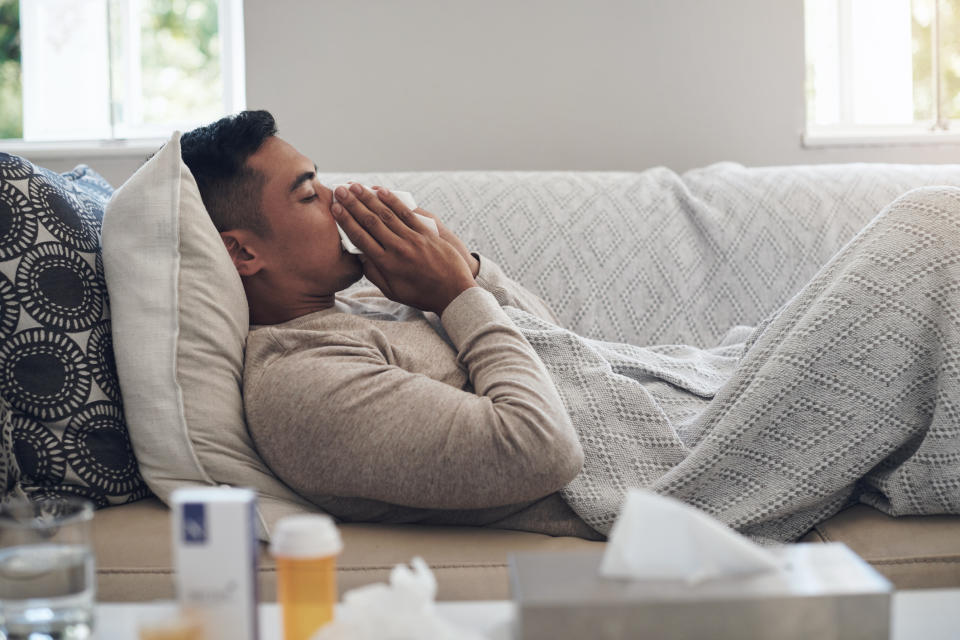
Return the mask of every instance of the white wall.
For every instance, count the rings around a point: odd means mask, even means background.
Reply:
[[[278,118],[281,134],[329,170],[451,169],[640,169],[661,164],[680,171],[722,159],[753,165],[855,161],[960,162],[960,146],[839,149],[802,148],[804,65],[802,0],[325,0],[321,2],[247,0],[245,7],[249,107],[270,109]]]
[[[248,107],[270,109],[278,118],[280,134],[316,160],[322,170],[340,171],[446,169],[564,169],[637,170],[662,164],[679,171],[725,159],[756,165],[860,161],[891,162],[960,162],[960,145],[809,149],[802,147],[804,66],[802,0],[245,0],[245,25]],[[105,175],[117,185],[142,162],[143,153],[125,162],[109,159]],[[73,160],[43,162],[52,168],[73,166]]]

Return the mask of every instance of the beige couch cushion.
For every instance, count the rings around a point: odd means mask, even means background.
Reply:
[[[341,594],[346,590],[375,582],[386,582],[392,567],[417,555],[424,557],[439,581],[438,598],[445,600],[509,599],[507,554],[522,551],[560,551],[591,548],[604,544],[574,538],[483,528],[406,525],[340,524],[345,547],[338,564],[338,585]],[[900,588],[960,587],[960,516],[936,516],[891,518],[867,506],[854,506],[819,525],[802,540],[806,542],[840,541],[847,544]],[[94,521],[94,539],[98,579],[98,599],[102,601],[137,601],[174,598],[171,558],[169,510],[155,498],[97,511]],[[261,544],[259,579],[261,601],[276,601],[275,565]]]
[[[960,587],[960,516],[949,515],[890,517],[875,509],[864,505],[856,505],[819,524],[802,541],[843,542],[901,589],[918,588]]]
[[[338,561],[338,585],[340,592],[374,582],[386,582],[393,567],[418,555],[427,561],[438,580],[438,600],[509,599],[507,554],[518,551],[555,551],[590,548],[601,543],[566,537],[554,537],[524,532],[468,527],[436,527],[412,525],[346,524],[340,526],[345,548]],[[98,601],[137,601],[174,598],[171,558],[169,510],[155,498],[127,505],[98,510],[93,524],[98,583]],[[261,543],[259,582],[261,601],[276,601],[275,565]]]

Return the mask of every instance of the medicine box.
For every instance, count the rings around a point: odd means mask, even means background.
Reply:
[[[691,584],[684,581],[607,579],[598,574],[603,552],[523,553],[509,556],[512,597],[517,607],[516,638],[523,640],[554,640],[573,637],[612,640],[624,638],[709,638],[713,640],[775,638],[779,640],[838,639],[887,640],[890,630],[891,583],[842,543],[789,545],[769,550],[785,560],[784,571],[707,580]]]
[[[247,489],[209,487],[177,489],[172,495],[172,536],[177,598],[182,608],[202,620],[205,640],[256,640],[258,635],[256,566],[258,549],[255,528],[256,493]]]

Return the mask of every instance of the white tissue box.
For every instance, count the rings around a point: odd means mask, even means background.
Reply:
[[[535,553],[514,554],[509,557],[512,597],[517,606],[517,638],[524,640],[594,638],[608,640],[624,638],[710,638],[714,640],[761,638],[796,639],[888,639],[892,585],[843,543],[789,545],[769,550],[787,561],[786,570],[729,578],[717,578],[693,584],[681,581],[608,579],[598,575],[603,552]]]

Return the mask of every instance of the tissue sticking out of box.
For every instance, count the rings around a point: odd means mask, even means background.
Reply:
[[[412,569],[402,564],[394,567],[390,576],[390,584],[377,583],[350,590],[344,594],[343,603],[337,612],[335,620],[312,636],[311,640],[376,640],[386,637],[410,640],[482,640],[482,636],[454,625],[438,615],[435,608],[436,580],[425,561],[418,556],[411,561]]]
[[[352,254],[358,255],[362,253],[349,238],[338,223],[337,228],[344,250]],[[394,195],[411,211],[417,207],[417,205],[411,193],[404,191],[391,190]],[[435,220],[427,216],[415,213],[414,215],[431,230],[434,235],[438,235],[438,228]],[[346,183],[342,184],[334,184],[329,187],[334,191],[333,201],[336,201],[335,191],[339,186],[349,189],[351,185]],[[369,190],[369,186],[364,188]]]
[[[694,583],[710,579],[760,573],[785,569],[784,563],[773,554],[705,513],[677,500],[645,490],[630,489],[622,510],[612,528],[599,572],[607,578],[645,580],[674,580]]]

